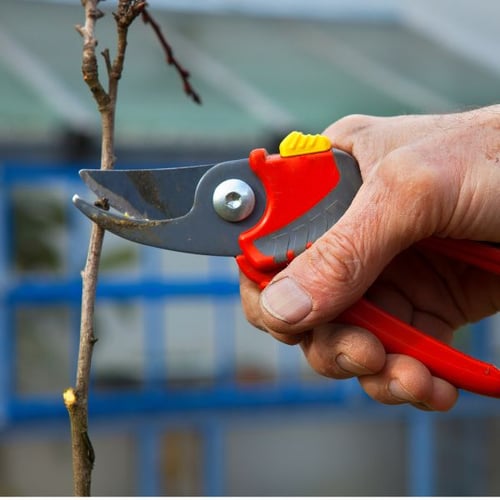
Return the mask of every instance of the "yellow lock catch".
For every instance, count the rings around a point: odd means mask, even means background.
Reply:
[[[284,158],[307,154],[324,152],[330,150],[332,147],[330,140],[326,136],[319,134],[314,135],[301,133],[297,131],[293,131],[284,138],[280,144],[279,148],[280,156]]]

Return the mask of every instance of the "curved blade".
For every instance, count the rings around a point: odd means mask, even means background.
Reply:
[[[102,227],[122,237],[143,244],[167,249],[200,254],[235,256],[241,253],[238,241],[240,234],[254,226],[263,214],[266,202],[264,187],[249,167],[247,159],[221,163],[211,167],[186,167],[182,169],[166,169],[151,171],[138,171],[127,178],[126,184],[122,183],[123,176],[107,174],[121,174],[126,171],[84,171],[82,176],[96,193],[107,198],[112,206],[123,211],[122,215],[113,213],[86,202],[76,195],[73,199],[74,204],[88,217]],[[239,222],[228,222],[219,217],[213,208],[212,199],[214,190],[221,182],[231,178],[238,178],[250,185],[255,195],[255,207],[249,217]],[[198,182],[193,196],[191,182],[187,182],[188,170],[192,168],[201,170],[193,171],[195,177],[205,170]],[[186,182],[175,184],[175,174],[180,172],[182,176],[187,175]],[[147,190],[139,172],[151,183]],[[188,204],[191,205],[187,213],[182,214]],[[170,196],[172,200],[167,200],[164,196]]]
[[[80,170],[80,175],[89,188],[100,197],[106,198],[111,206],[122,212],[131,216],[152,219],[171,219],[188,213],[193,204],[196,187],[201,178],[213,165],[203,165],[199,166],[145,170]]]

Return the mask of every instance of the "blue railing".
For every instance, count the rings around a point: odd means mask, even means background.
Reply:
[[[97,294],[98,306],[109,303],[140,304],[142,311],[142,351],[146,359],[140,379],[124,388],[100,388],[96,379],[90,401],[91,418],[97,428],[127,429],[136,435],[138,456],[137,464],[138,494],[162,494],[161,482],[158,476],[159,436],[168,427],[195,427],[204,437],[203,494],[224,494],[224,469],[223,442],[226,423],[241,418],[245,425],[252,425],[243,417],[251,412],[253,421],[274,418],[285,410],[288,418],[317,418],[321,413],[329,418],[384,419],[401,419],[408,424],[408,494],[428,495],[437,491],[434,465],[435,443],[433,437],[435,423],[450,417],[446,415],[429,415],[407,408],[387,408],[373,403],[362,394],[355,381],[338,382],[304,374],[298,350],[285,346],[278,347],[276,369],[272,376],[253,382],[238,380],[238,365],[235,355],[236,318],[239,299],[236,273],[230,270],[229,260],[209,258],[206,271],[198,275],[180,270],[170,276],[159,275],[162,253],[158,250],[135,245],[133,249],[139,253],[138,269],[131,273],[125,268],[119,273],[101,273]],[[10,164],[0,167],[0,340],[0,426],[5,436],[19,428],[48,426],[67,417],[60,395],[65,386],[56,387],[49,393],[19,393],[16,382],[19,359],[16,340],[16,316],[27,306],[44,307],[60,303],[70,311],[68,325],[70,371],[75,374],[81,285],[79,274],[86,252],[89,224],[71,205],[71,194],[85,191],[74,165],[29,165]],[[14,269],[12,192],[24,186],[49,189],[63,193],[67,231],[64,272],[38,274],[18,272]],[[212,310],[213,324],[205,326],[213,332],[213,370],[204,384],[169,384],[165,362],[168,347],[164,336],[157,332],[165,326],[164,303],[193,303],[198,300],[204,300]],[[453,414],[472,419],[489,415],[500,415],[499,405],[493,400],[464,395]],[[490,356],[491,326],[487,321],[477,325],[472,348],[475,355],[485,360]],[[167,336],[179,334],[183,332],[167,332]]]

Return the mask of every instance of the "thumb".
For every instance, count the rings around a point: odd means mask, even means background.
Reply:
[[[368,176],[348,209],[339,221],[307,250],[290,263],[286,269],[279,273],[262,293],[260,299],[262,320],[270,330],[282,333],[292,333],[306,330],[332,320],[362,296],[388,263],[400,252],[415,242],[433,233],[441,217],[439,210],[442,199],[439,178],[432,169],[420,168],[401,169],[410,159],[398,153],[390,155]]]

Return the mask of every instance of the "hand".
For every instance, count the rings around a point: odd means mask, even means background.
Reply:
[[[456,328],[500,311],[500,278],[468,266],[412,247],[413,243],[430,235],[500,242],[500,211],[497,206],[500,192],[500,106],[492,107],[456,114],[380,118],[364,116],[349,116],[335,123],[324,132],[331,140],[334,147],[349,152],[358,160],[364,181],[352,204],[335,226],[273,279],[262,293],[254,283],[241,276],[241,290],[243,309],[250,322],[288,344],[300,343],[311,367],[325,376],[336,378],[358,377],[363,388],[374,399],[387,404],[410,403],[419,408],[445,411],[456,403],[458,392],[450,383],[433,376],[423,364],[407,356],[386,353],[377,338],[368,331],[349,325],[334,324],[335,317],[363,295],[386,310],[419,329],[449,343]]]

